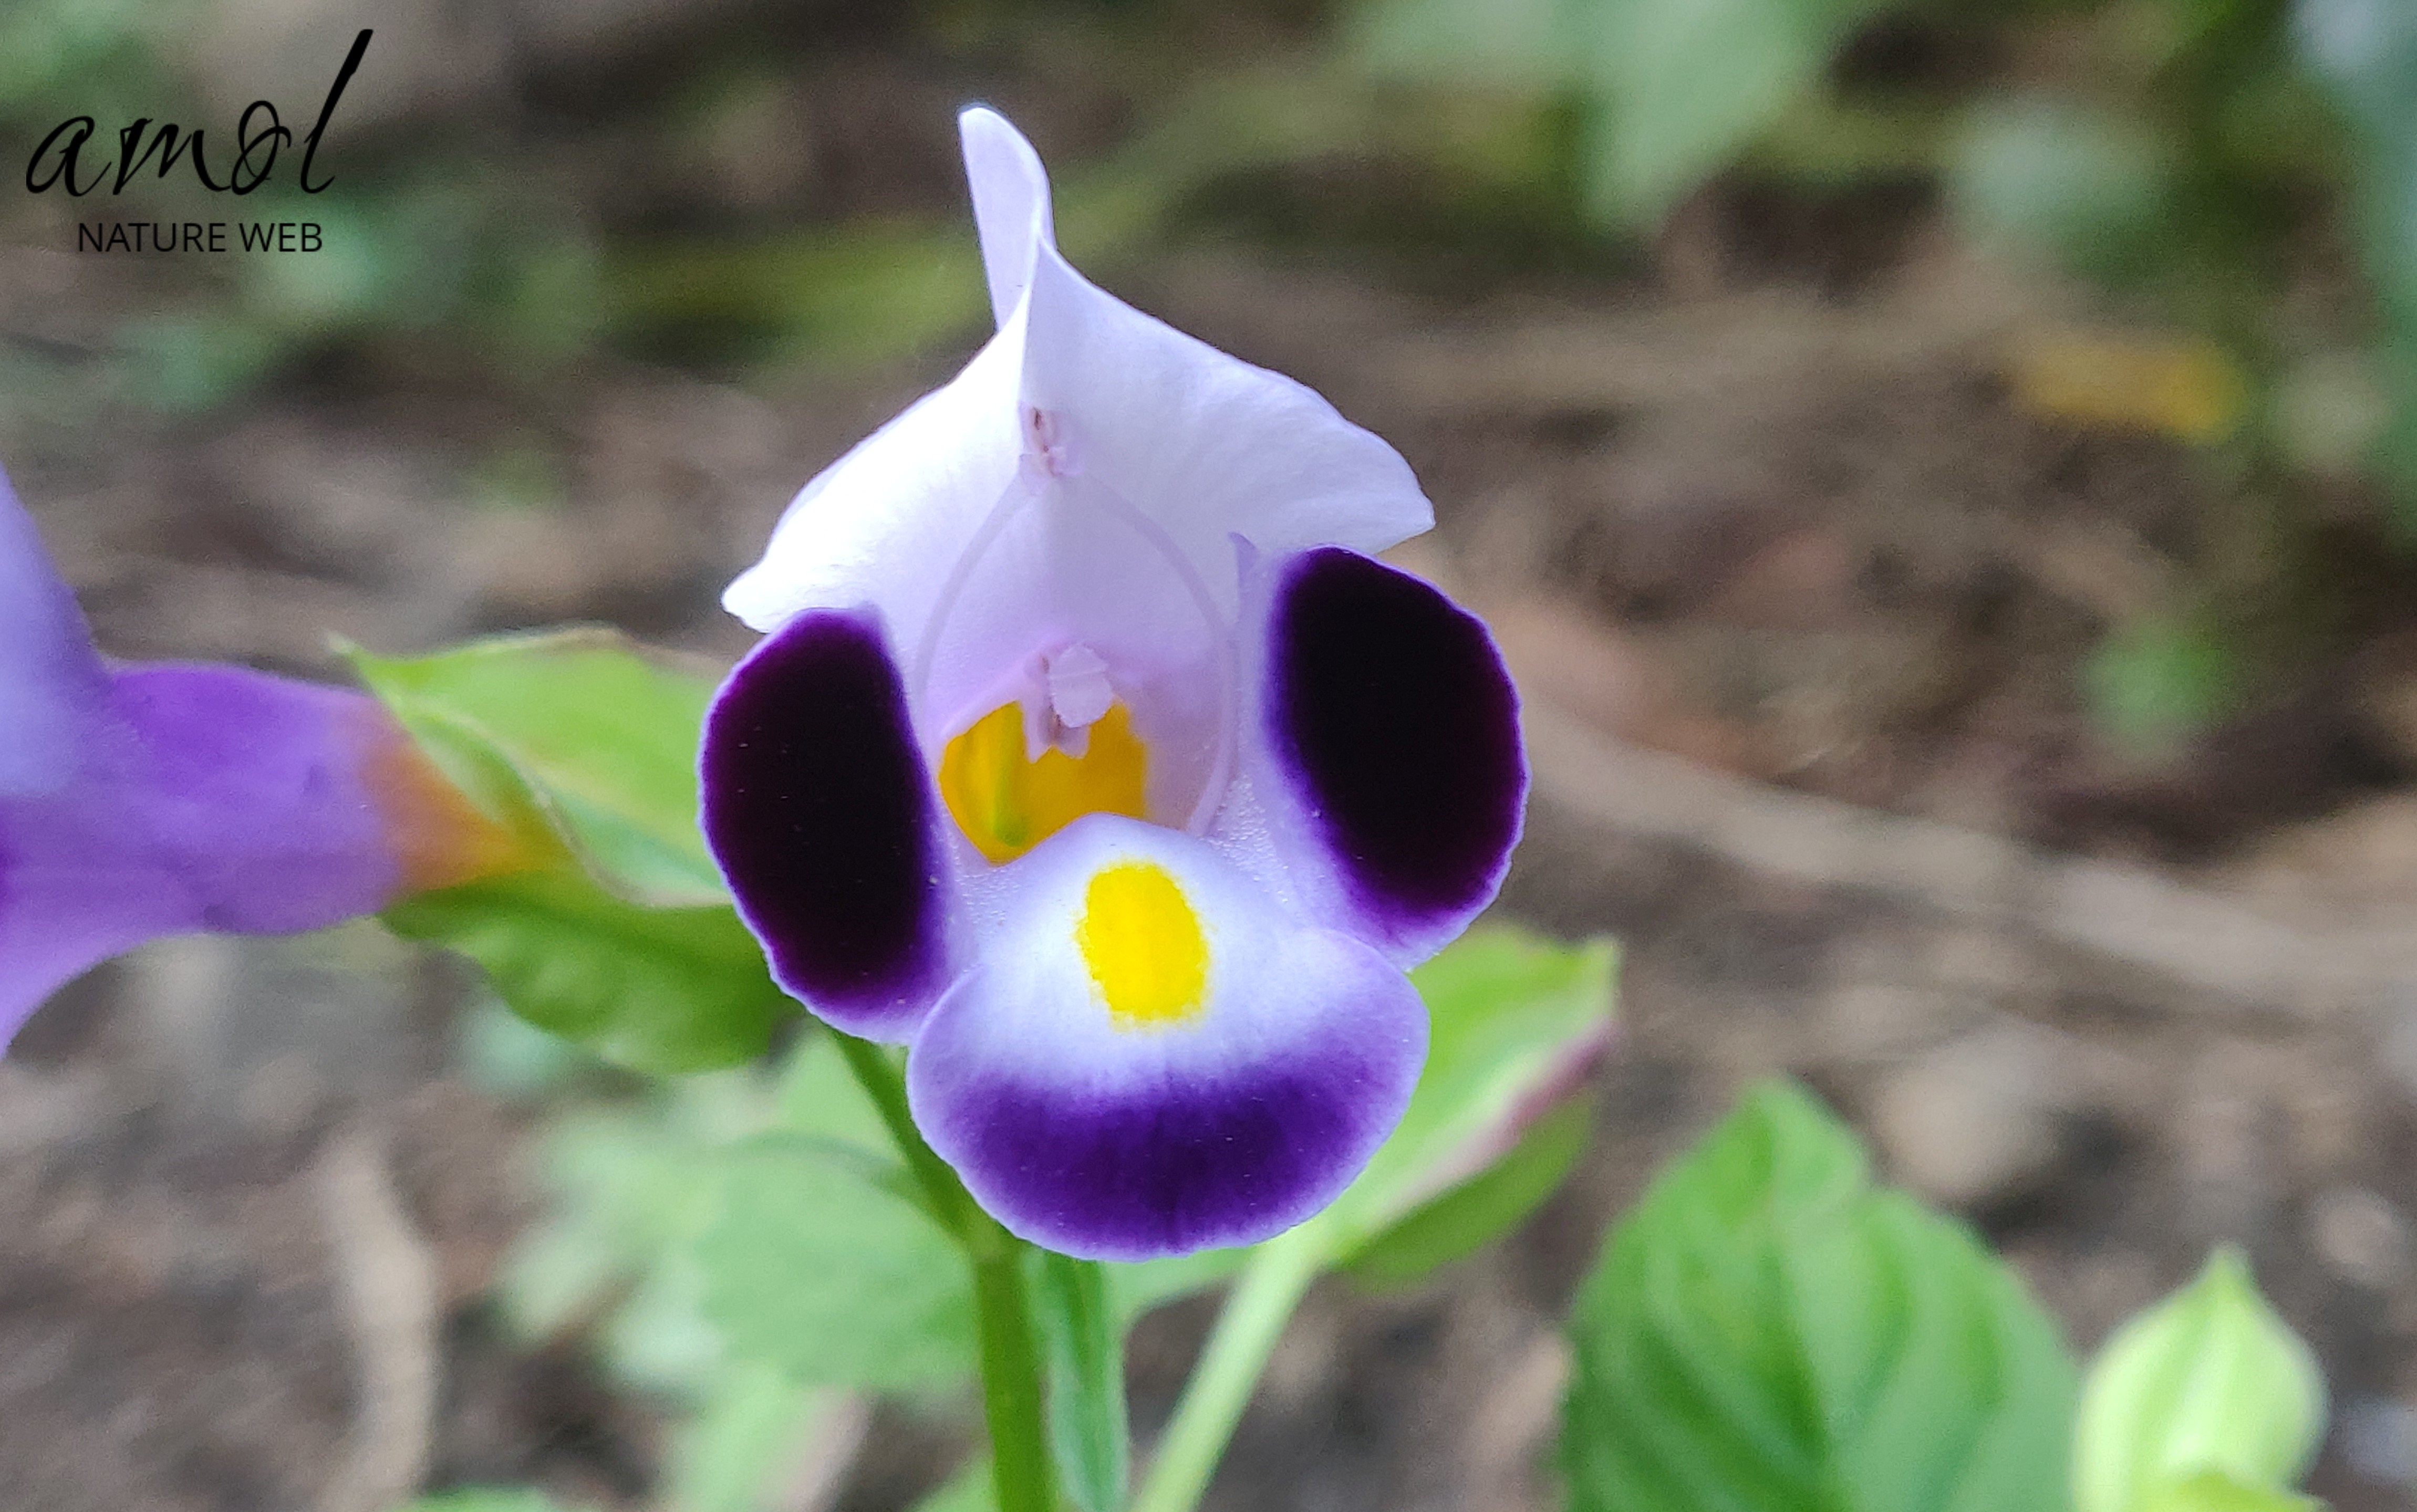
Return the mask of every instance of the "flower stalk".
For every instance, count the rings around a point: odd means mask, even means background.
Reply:
[[[1327,1259],[1326,1224],[1314,1220],[1265,1244],[1247,1264],[1230,1293],[1152,1459],[1147,1477],[1128,1512],[1190,1512],[1198,1504],[1284,1330]]]
[[[954,1173],[921,1137],[910,1115],[902,1072],[888,1051],[877,1045],[834,1030],[833,1036],[851,1072],[875,1106],[932,1215],[965,1253],[973,1273],[983,1400],[992,1450],[994,1491],[999,1512],[1058,1512],[1045,1416],[1045,1388],[1026,1291],[1024,1245],[979,1208]]]

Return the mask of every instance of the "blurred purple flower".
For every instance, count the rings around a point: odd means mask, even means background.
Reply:
[[[845,1031],[910,1045],[907,1086],[918,1125],[987,1209],[1021,1236],[1074,1255],[1131,1259],[1260,1240],[1312,1215],[1345,1187],[1400,1118],[1425,1053],[1425,1010],[1402,971],[1451,941],[1494,896],[1520,829],[1527,781],[1513,688],[1485,627],[1430,586],[1365,555],[1430,527],[1433,512],[1403,459],[1302,386],[1224,355],[1099,291],[1057,253],[1042,164],[1004,118],[976,108],[960,120],[997,332],[955,380],[910,407],[807,485],[724,603],[767,637],[731,675],[708,714],[702,762],[707,837],[782,984]]]
[[[476,813],[423,760],[377,703],[363,695],[214,664],[109,665],[97,654],[72,596],[46,559],[30,516],[0,477],[0,1048],[53,990],[99,960],[154,937],[197,931],[282,934],[373,912],[401,895],[493,870],[509,839]]]

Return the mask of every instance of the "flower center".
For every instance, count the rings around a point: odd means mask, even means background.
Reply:
[[[1208,945],[1195,915],[1174,878],[1163,868],[1148,861],[1120,861],[1102,869],[1088,883],[1074,938],[1116,1027],[1132,1030],[1178,1024],[1200,1011],[1206,988]]]
[[[1026,710],[1020,701],[996,706],[947,744],[939,765],[938,787],[951,815],[982,855],[995,865],[1013,860],[1077,818],[1098,811],[1146,819],[1147,748],[1131,730],[1125,705],[1113,701],[1077,732],[1061,733],[1035,756],[1027,754]]]

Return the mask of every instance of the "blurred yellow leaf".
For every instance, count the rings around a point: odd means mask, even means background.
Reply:
[[[2006,370],[2017,404],[2029,413],[2093,427],[2171,434],[2194,443],[2214,443],[2229,435],[2241,420],[2247,402],[2247,383],[2238,365],[2216,344],[2200,338],[2058,331],[2021,340],[2010,355]]]

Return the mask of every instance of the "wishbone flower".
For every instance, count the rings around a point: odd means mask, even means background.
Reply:
[[[1426,1051],[1425,1010],[1402,971],[1451,941],[1494,896],[1520,829],[1527,781],[1513,688],[1485,627],[1425,583],[1363,555],[1429,528],[1433,512],[1403,459],[1302,386],[1228,356],[1131,308],[1082,279],[1054,247],[1046,175],[1033,148],[997,113],[974,108],[959,123],[997,332],[952,382],[916,403],[807,484],[724,604],[766,637],[731,674],[709,709],[701,761],[705,833],[781,984],[842,1030],[910,1046],[906,1081],[916,1123],[980,1203],[1017,1235],[1073,1255],[1129,1260],[1265,1239],[1331,1202],[1398,1122]]]
[[[0,1048],[50,992],[99,960],[155,937],[198,931],[283,934],[376,911],[404,894],[462,881],[509,863],[510,839],[461,799],[372,698],[220,664],[108,665],[98,656],[74,599],[45,556],[30,516],[0,477]]]

